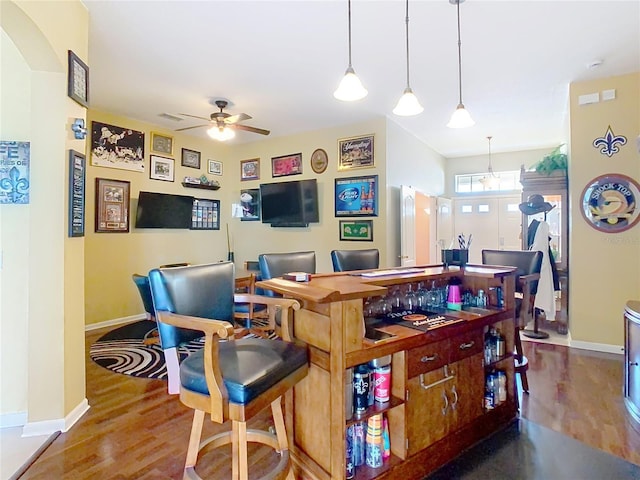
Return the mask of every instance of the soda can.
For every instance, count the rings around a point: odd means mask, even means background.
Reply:
[[[385,403],[390,400],[391,378],[391,369],[390,365],[377,367],[374,371],[374,397],[376,402]]]
[[[368,401],[369,399],[369,385],[370,381],[369,368],[364,364],[356,366],[353,377],[353,403],[354,411],[361,414],[366,411],[369,405]]]
[[[347,428],[346,433],[346,475],[345,479],[350,479],[354,478],[355,474],[355,466],[353,460],[353,450],[354,430],[354,426],[352,425]]]

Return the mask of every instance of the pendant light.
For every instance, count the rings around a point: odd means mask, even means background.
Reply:
[[[346,101],[355,101],[364,98],[368,93],[357,76],[352,66],[351,41],[351,0],[348,0],[348,41],[349,43],[348,58],[349,63],[344,76],[338,87],[334,93],[334,97],[339,100]]]
[[[405,19],[406,33],[406,73],[407,85],[402,95],[393,111],[394,114],[401,116],[413,116],[422,113],[424,109],[420,104],[417,98],[410,87],[409,78],[409,23],[408,0],[406,0],[406,15]]]
[[[235,137],[235,133],[231,128],[214,126],[207,130],[208,135],[215,140],[222,141],[226,141],[231,139]]]
[[[461,62],[461,51],[460,28],[460,3],[464,2],[464,0],[449,0],[450,3],[456,5],[457,9],[457,22],[458,44],[458,64],[459,96],[459,103],[450,120],[447,126],[451,128],[464,128],[472,126],[475,124],[467,110],[465,108],[462,99],[462,85]]]
[[[493,190],[498,188],[500,183],[499,177],[495,175],[492,167],[491,154],[491,142],[492,136],[487,136],[489,147],[489,154],[488,175],[482,178],[480,182],[483,186],[485,190]]]

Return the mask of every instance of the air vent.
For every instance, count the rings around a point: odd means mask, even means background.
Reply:
[[[183,118],[167,113],[162,113],[158,115],[158,116],[172,121],[179,122],[183,121]]]

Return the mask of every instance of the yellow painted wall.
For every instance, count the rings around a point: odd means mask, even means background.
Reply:
[[[87,196],[85,255],[85,303],[86,323],[91,324],[145,313],[139,295],[131,278],[132,273],[144,274],[159,265],[179,262],[200,263],[216,262],[225,259],[227,254],[225,231],[193,231],[182,229],[135,229],[135,216],[139,191],[159,192],[221,200],[222,218],[228,220],[232,187],[232,171],[226,160],[228,147],[224,144],[160,128],[156,126],[103,112],[90,110],[88,117],[89,129],[94,121],[145,132],[145,172],[140,172],[89,165],[87,169]],[[130,181],[130,233],[95,233],[95,178]],[[174,140],[175,182],[170,182],[149,179],[150,137],[151,131],[173,136]],[[203,174],[220,182],[221,188],[215,191],[182,187],[181,181],[186,176],[199,177]],[[201,166],[199,170],[181,165],[181,153],[182,147],[201,152]],[[207,159],[223,161],[223,176],[215,176],[207,173]],[[90,165],[90,145],[87,141],[87,160]]]
[[[627,300],[640,298],[640,224],[623,233],[611,234],[600,232],[588,225],[581,213],[581,193],[588,183],[597,176],[609,173],[619,173],[631,177],[640,183],[640,157],[636,145],[636,138],[640,133],[640,72],[600,80],[572,84],[570,89],[571,141],[569,160],[570,206],[570,293],[569,300],[571,337],[574,341],[619,345],[624,343],[622,313]],[[627,142],[618,153],[609,158],[591,145],[594,139],[604,136],[609,125],[615,134],[626,136]],[[582,106],[578,105],[578,96],[610,89],[616,89],[616,99]]]
[[[382,183],[385,177],[384,119],[361,124],[280,138],[259,138],[254,142],[231,147],[211,140],[161,129],[156,126],[103,112],[89,111],[89,122],[96,121],[145,132],[145,165],[149,167],[149,131],[157,131],[174,137],[175,183],[149,179],[149,174],[89,165],[87,175],[86,257],[85,296],[86,321],[87,325],[138,315],[144,312],[138,293],[131,279],[132,272],[144,273],[161,264],[186,261],[192,263],[216,262],[227,258],[227,224],[232,241],[236,266],[240,269],[246,260],[256,260],[260,253],[306,250],[316,250],[318,271],[332,271],[329,253],[332,248],[364,248],[362,244],[338,241],[338,220],[334,216],[334,177],[342,176],[378,174]],[[259,188],[260,183],[306,179],[316,177],[318,181],[321,221],[306,228],[274,228],[260,222],[244,222],[231,216],[231,203],[239,203],[240,189]],[[135,229],[135,215],[138,193],[142,190],[217,199],[221,200],[221,229],[217,231]],[[94,201],[96,177],[131,181],[131,233],[94,233],[95,210]],[[354,170],[338,174],[337,169],[337,139],[371,133],[376,135],[375,168]],[[271,157],[299,152],[303,153],[303,174],[273,179],[271,173]],[[222,187],[216,191],[198,190],[184,187],[179,183],[184,176],[199,176],[204,174],[219,181]],[[240,181],[240,161],[260,157],[260,180]],[[330,163],[324,174],[315,174],[310,167],[310,155],[317,148],[323,148],[328,152]],[[183,147],[201,152],[201,170],[180,166],[180,152]],[[382,214],[374,220],[374,244],[384,255],[385,245],[386,216]],[[223,161],[223,176],[214,176],[207,173],[207,159]],[[382,188],[379,196],[380,206],[387,200]]]
[[[12,267],[1,271],[1,285],[6,287],[13,281],[12,270],[18,264],[23,272],[18,277],[20,294],[9,298],[9,302],[22,302],[19,307],[7,310],[3,303],[1,322],[3,334],[0,342],[4,353],[7,343],[16,340],[4,335],[5,326],[18,323],[26,326],[26,338],[17,339],[25,344],[27,361],[21,365],[14,360],[2,366],[2,385],[23,387],[26,378],[26,388],[13,397],[3,387],[0,413],[4,416],[28,414],[28,422],[35,429],[64,429],[71,413],[85,405],[83,267],[84,239],[67,239],[67,149],[84,150],[84,141],[73,140],[68,127],[71,118],[84,116],[85,110],[66,96],[67,50],[72,50],[86,60],[88,52],[88,13],[80,1],[20,2],[5,0],[1,3],[2,45],[19,52],[23,59],[12,53],[9,67],[29,68],[21,74],[26,83],[18,86],[11,77],[13,72],[3,70],[2,139],[31,141],[31,203],[18,215],[15,206],[2,206],[3,257],[11,259]],[[24,104],[4,100],[14,94],[26,99]],[[4,242],[10,232],[12,241]],[[2,298],[7,298],[3,287]]]

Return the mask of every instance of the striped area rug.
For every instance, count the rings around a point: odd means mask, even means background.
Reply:
[[[155,321],[141,320],[115,329],[104,335],[90,347],[90,358],[97,364],[113,372],[142,378],[167,379],[167,373],[163,353],[160,345]],[[203,347],[204,338],[194,340],[179,348],[180,361],[191,353]],[[248,334],[245,338],[256,337],[256,335]]]

